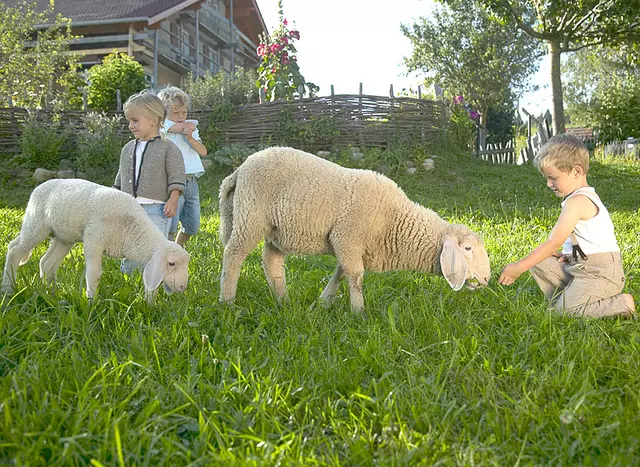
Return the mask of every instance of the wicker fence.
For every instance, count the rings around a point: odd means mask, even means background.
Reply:
[[[237,108],[232,118],[220,126],[225,144],[243,144],[249,146],[260,144],[275,144],[273,137],[280,123],[283,110],[287,109],[298,124],[303,124],[325,116],[330,117],[339,130],[336,143],[342,146],[385,147],[393,138],[416,137],[428,142],[445,131],[448,122],[447,109],[443,102],[424,99],[382,97],[357,94],[302,99],[295,101],[280,101],[242,106]],[[0,108],[0,154],[19,152],[19,140],[23,125],[29,114],[24,108]],[[64,111],[55,115],[49,111],[38,111],[32,114],[36,119],[46,124],[56,119],[67,129],[77,132],[85,131],[83,120],[88,111]],[[189,118],[199,120],[201,128],[205,128],[209,122],[211,112],[206,110],[190,111]],[[128,136],[127,122],[121,112],[112,112],[111,115],[120,115],[122,120],[121,133]],[[320,141],[315,150],[326,149]]]

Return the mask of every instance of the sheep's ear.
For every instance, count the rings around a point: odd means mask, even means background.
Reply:
[[[467,265],[462,248],[459,245],[457,239],[451,236],[444,237],[442,252],[440,256],[440,265],[444,276],[452,289],[456,291],[460,290],[466,281],[467,271]]]
[[[146,291],[152,291],[158,288],[164,279],[165,265],[166,259],[163,251],[159,250],[160,251],[155,251],[150,261],[145,265],[143,273],[143,280]]]

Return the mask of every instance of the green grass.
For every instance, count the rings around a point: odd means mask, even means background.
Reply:
[[[192,254],[190,286],[185,295],[160,296],[154,308],[144,302],[140,278],[128,280],[119,273],[117,261],[105,258],[99,299],[90,306],[81,291],[84,263],[79,245],[61,266],[57,293],[47,292],[38,279],[38,260],[46,246],[40,246],[31,261],[21,269],[19,293],[3,303],[0,318],[0,463],[34,465],[328,465],[637,465],[640,461],[640,321],[570,319],[547,313],[544,298],[527,272],[509,289],[495,283],[479,291],[451,291],[442,277],[427,277],[415,271],[365,275],[366,316],[351,314],[346,285],[329,311],[315,303],[335,264],[332,257],[288,257],[287,264],[290,303],[279,308],[269,294],[257,249],[244,264],[234,307],[217,303],[222,248],[217,239],[217,187],[224,174],[210,173],[201,184],[204,230],[187,245]],[[462,157],[436,159],[436,171],[411,176],[391,174],[412,198],[435,210],[450,221],[466,223],[484,236],[495,277],[502,267],[545,239],[559,213],[559,203],[533,167],[496,166]],[[628,275],[627,290],[640,299],[639,164],[594,164],[590,180],[612,212]],[[28,192],[2,190],[0,202],[0,256],[18,231]]]

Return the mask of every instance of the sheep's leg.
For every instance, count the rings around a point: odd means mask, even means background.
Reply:
[[[20,260],[26,251],[22,248],[20,248],[20,235],[10,242],[8,246],[5,264],[1,289],[2,293],[13,293],[15,282],[15,277]]]
[[[364,311],[363,284],[364,269],[361,264],[360,267],[345,271],[345,275],[346,275],[349,283],[351,307],[353,311]]]
[[[37,244],[46,239],[49,233],[48,229],[45,226],[31,225],[29,217],[23,223],[23,227],[20,234],[13,240],[8,245],[2,283],[0,290],[3,293],[13,293],[15,285],[16,275],[18,266],[26,262],[32,250]]]
[[[284,265],[285,255],[272,244],[272,243],[265,240],[262,256],[263,266],[268,284],[279,302],[286,298],[287,291],[286,288],[286,281]]]
[[[96,245],[89,245],[85,243],[84,246],[84,252],[86,267],[86,280],[87,296],[89,300],[92,300],[97,290],[100,279],[103,271],[102,268],[102,262],[103,248]]]
[[[242,264],[247,256],[259,241],[259,239],[252,239],[242,238],[234,231],[231,237],[225,247],[223,255],[223,263],[220,281],[220,292],[219,301],[224,302],[230,302],[235,299],[238,281]]]
[[[48,284],[52,284],[56,281],[57,271],[62,261],[70,251],[74,244],[70,243],[64,242],[56,238],[53,238],[47,251],[40,261],[40,277],[45,279]]]
[[[329,307],[334,299],[339,286],[340,282],[344,276],[344,272],[339,263],[325,288],[322,293],[320,297],[325,307]]]

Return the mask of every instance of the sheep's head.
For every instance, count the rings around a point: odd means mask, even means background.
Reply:
[[[481,238],[467,227],[463,225],[451,225],[444,236],[442,251],[440,257],[440,264],[442,272],[450,286],[455,290],[460,290],[464,284],[471,290],[488,285],[490,277],[490,261]]]
[[[164,247],[155,251],[150,261],[144,266],[143,279],[147,293],[153,292],[162,282],[167,293],[182,292],[186,291],[188,280],[188,266],[190,259],[190,255],[179,245],[173,242],[167,241]]]

